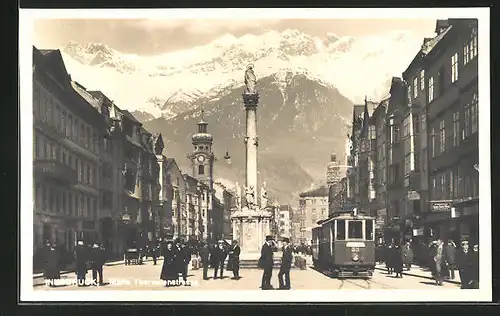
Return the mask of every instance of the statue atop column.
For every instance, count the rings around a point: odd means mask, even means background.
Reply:
[[[253,65],[249,64],[245,72],[245,76],[244,81],[246,86],[244,94],[255,94],[257,93],[256,88],[256,77],[253,70]]]
[[[265,180],[262,185],[261,192],[261,208],[263,209],[267,207],[268,203],[268,199],[266,183]]]
[[[255,202],[254,187],[252,186],[246,188],[246,198],[247,206],[251,209],[252,209]]]

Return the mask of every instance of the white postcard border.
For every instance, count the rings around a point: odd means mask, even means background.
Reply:
[[[85,301],[201,301],[224,302],[230,301],[259,302],[390,302],[396,301],[421,302],[458,301],[491,301],[492,293],[491,234],[491,205],[490,168],[490,123],[490,34],[489,8],[472,8],[402,8],[394,9],[384,8],[350,9],[344,8],[322,9],[187,9],[97,9],[86,10],[66,9],[57,10],[49,9],[20,9],[19,42],[20,98],[21,182],[20,217],[21,227],[20,298],[21,302],[66,301],[80,302]],[[294,290],[285,292],[279,291],[212,291],[188,290],[176,291],[171,289],[164,291],[46,291],[34,290],[32,274],[33,234],[33,178],[32,171],[33,153],[32,146],[33,142],[32,89],[32,47],[33,21],[37,19],[93,19],[106,18],[135,19],[187,19],[191,18],[222,19],[287,19],[291,18],[312,19],[420,19],[478,18],[479,78],[479,129],[482,135],[479,139],[480,191],[479,213],[480,267],[480,290],[474,290],[361,290]]]

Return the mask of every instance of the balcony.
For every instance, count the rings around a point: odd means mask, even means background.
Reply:
[[[77,172],[70,167],[54,160],[36,160],[34,164],[34,169],[35,175],[41,176],[45,179],[54,181],[62,184],[69,185],[76,185],[78,182],[78,177]]]

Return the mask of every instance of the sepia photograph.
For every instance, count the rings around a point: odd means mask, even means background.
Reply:
[[[294,9],[20,10],[21,220],[20,301],[61,301],[356,302],[388,302],[491,301],[490,74],[489,8],[353,9]]]

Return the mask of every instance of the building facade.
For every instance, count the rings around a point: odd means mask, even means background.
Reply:
[[[166,193],[166,212],[171,214],[171,225],[166,227],[164,236],[179,237],[187,236],[187,228],[186,197],[186,186],[184,177],[175,159],[173,158],[167,158],[165,167],[166,173],[166,183],[167,185],[165,195]]]
[[[312,228],[316,226],[316,222],[328,218],[329,201],[328,197],[330,192],[326,186],[321,186],[321,187],[304,192],[299,194],[299,206],[301,219],[300,226],[300,232],[299,241],[307,244],[311,244],[312,234]]]
[[[428,234],[435,237],[456,239],[466,236],[474,242],[478,240],[479,173],[476,169],[479,157],[478,138],[479,121],[478,116],[478,64],[477,19],[449,19],[447,20],[438,20],[436,24],[436,33],[441,39],[430,49],[423,62],[427,92],[427,101],[426,105],[427,115],[429,174],[429,209],[425,222]]]
[[[290,238],[292,235],[292,226],[291,219],[293,211],[292,207],[289,205],[280,205],[279,208],[279,223],[278,221],[279,235],[281,237],[285,237]]]
[[[99,156],[100,152],[99,139],[106,129],[105,124],[100,115],[72,88],[70,76],[67,72],[59,50],[39,50],[33,46],[33,118],[34,140],[33,156],[34,214],[34,251],[41,248],[45,239],[55,243],[71,253],[78,237],[90,242],[99,238],[99,175],[100,169]]]

